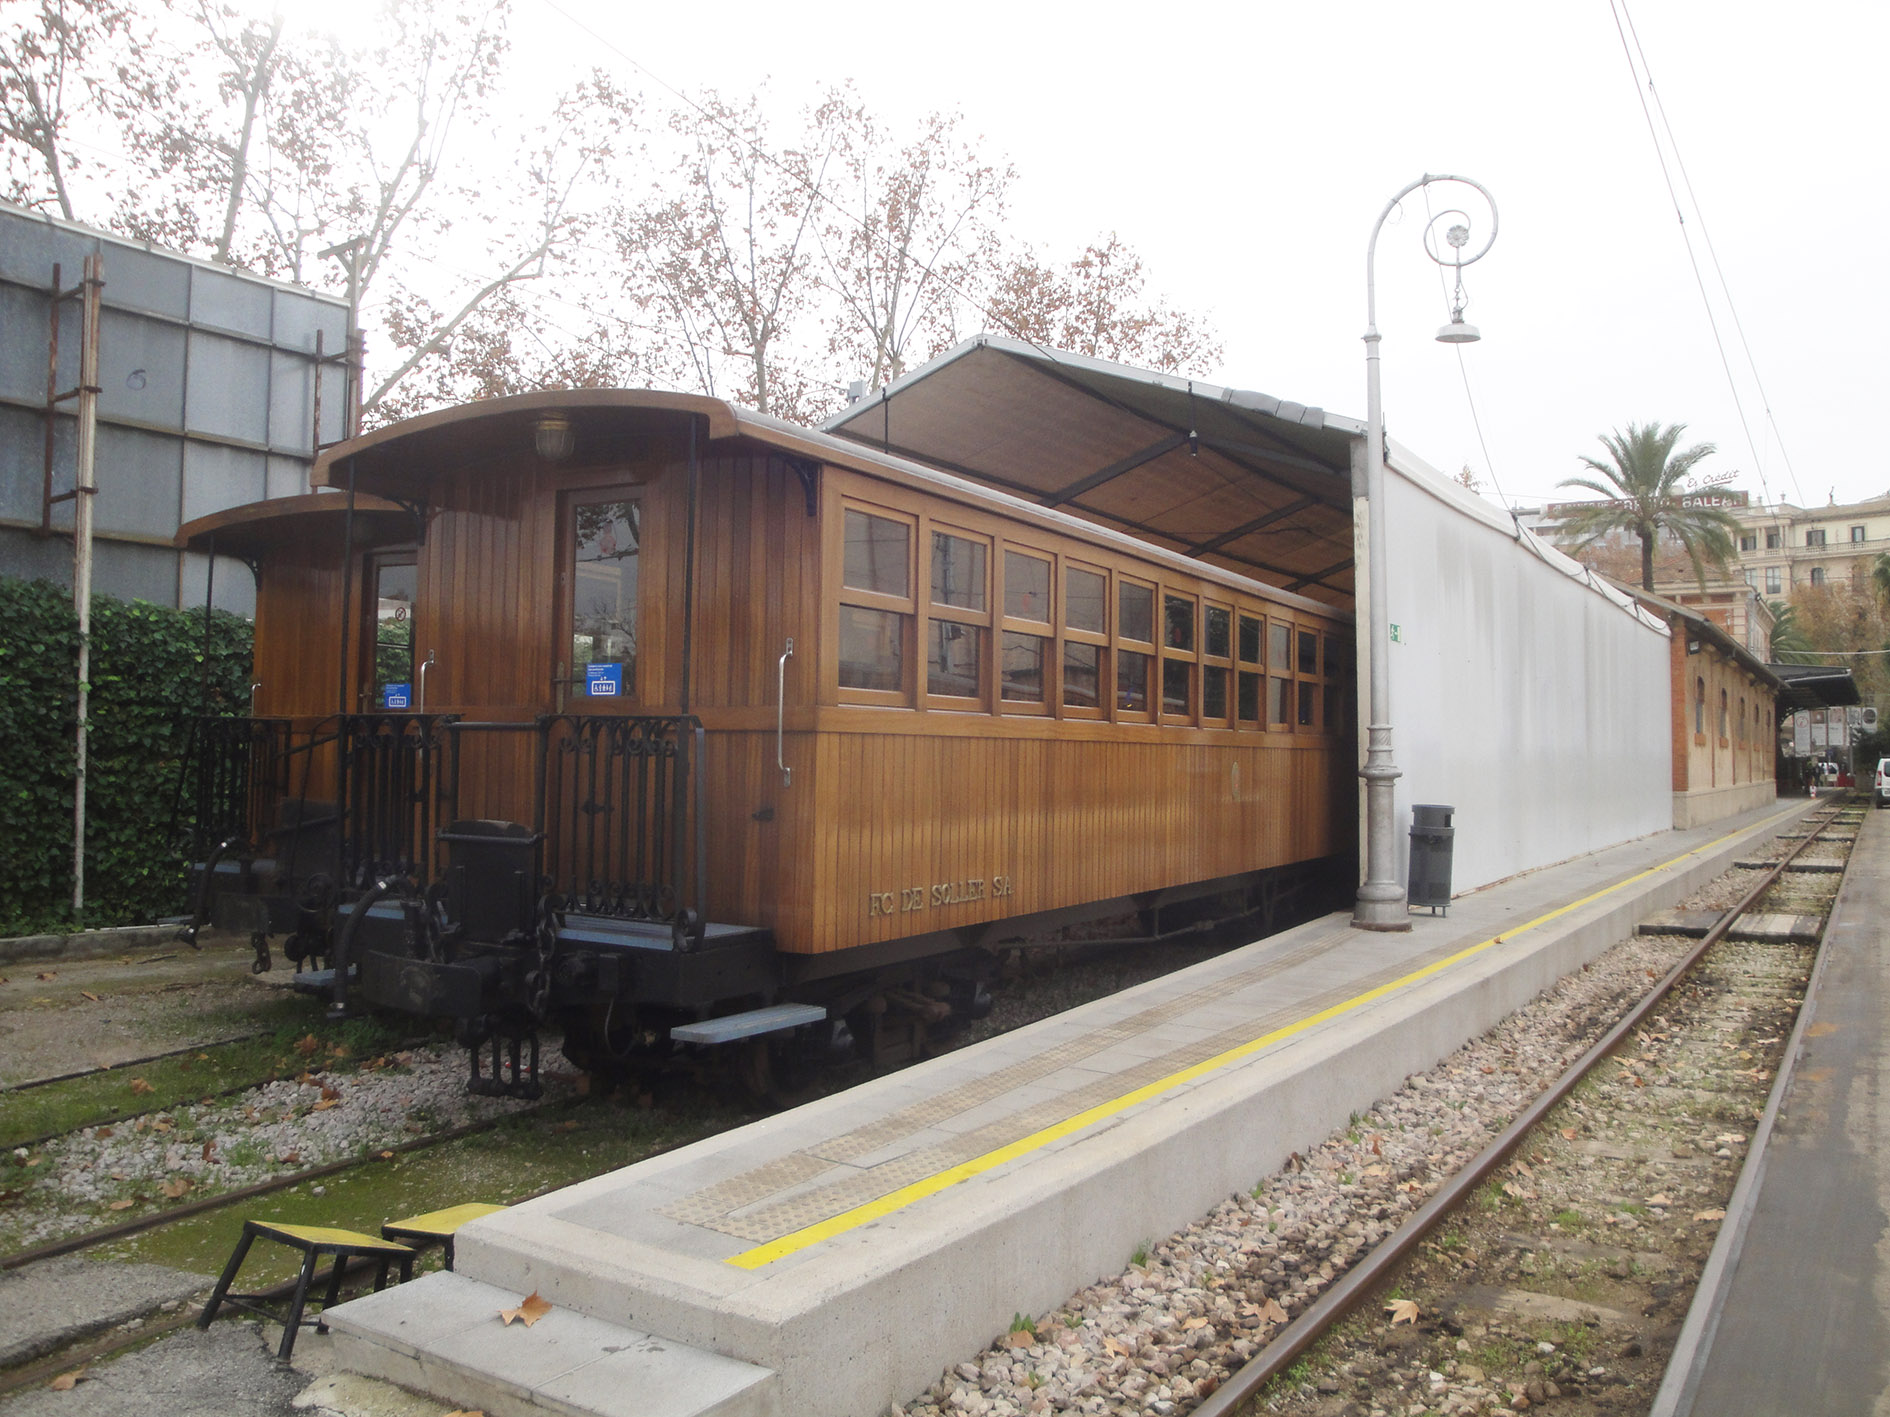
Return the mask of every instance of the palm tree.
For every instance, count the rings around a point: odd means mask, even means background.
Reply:
[[[1718,568],[1733,556],[1739,524],[1729,513],[1717,507],[1685,505],[1684,478],[1699,461],[1717,451],[1713,443],[1700,443],[1677,453],[1673,450],[1686,426],[1680,423],[1662,427],[1656,422],[1638,426],[1630,422],[1625,434],[1599,434],[1612,462],[1585,456],[1580,460],[1606,481],[1588,477],[1565,478],[1559,485],[1594,491],[1609,500],[1575,507],[1563,521],[1561,533],[1583,548],[1614,532],[1628,532],[1640,538],[1643,589],[1653,590],[1655,545],[1663,533],[1676,539],[1687,552],[1703,587],[1706,561]]]
[[[1816,662],[1813,657],[1811,644],[1797,618],[1796,607],[1785,601],[1771,601],[1766,603],[1774,618],[1768,645],[1768,657],[1771,663],[1807,664]]]

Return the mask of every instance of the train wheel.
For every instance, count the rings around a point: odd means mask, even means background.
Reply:
[[[569,1012],[562,1018],[563,1038],[561,1050],[567,1060],[582,1071],[602,1081],[622,1081],[634,1071],[633,1057],[637,1041],[637,1027],[634,1007],[614,1002]]]
[[[774,1035],[749,1039],[742,1045],[737,1066],[740,1081],[751,1097],[784,1108],[797,1106],[819,1095],[822,1070],[822,1049],[817,1041],[805,1040],[796,1035]]]

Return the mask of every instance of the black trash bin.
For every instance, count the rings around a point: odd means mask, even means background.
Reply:
[[[1453,806],[1414,803],[1410,838],[1408,902],[1412,907],[1429,907],[1435,913],[1446,913],[1450,902],[1454,829],[1452,822]]]

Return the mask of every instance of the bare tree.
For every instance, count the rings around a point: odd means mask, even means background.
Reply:
[[[1045,346],[1171,373],[1208,374],[1221,357],[1221,345],[1205,318],[1180,312],[1145,296],[1146,279],[1141,258],[1112,232],[1065,266],[1046,266],[1029,250],[1015,255],[998,276],[986,307],[996,329]]]
[[[707,91],[670,120],[684,147],[654,196],[640,206],[619,210],[614,221],[618,250],[639,281],[641,303],[670,334],[657,353],[657,365],[675,380],[786,418],[808,417],[823,390],[787,352],[804,335],[816,297],[817,224],[823,215],[819,193],[840,142],[839,113],[823,105],[810,114],[799,143],[774,156],[767,124],[755,97],[733,104]]]
[[[0,138],[6,139],[6,196],[34,208],[51,202],[63,218],[76,219],[68,175],[80,164],[71,147],[70,123],[81,108],[100,105],[113,93],[123,101],[150,100],[160,86],[142,72],[146,33],[134,23],[133,8],[116,0],[12,0],[4,32],[0,30]]]
[[[822,122],[839,135],[844,191],[819,229],[827,284],[836,302],[827,345],[844,370],[857,371],[876,387],[900,376],[914,359],[928,357],[953,338],[956,292],[983,283],[997,265],[999,234],[1014,169],[985,159],[961,133],[959,115],[931,113],[911,140],[896,148],[882,126],[845,90],[828,95]]]

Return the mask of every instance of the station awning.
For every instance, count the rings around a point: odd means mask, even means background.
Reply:
[[[1852,671],[1846,667],[1823,665],[1772,664],[1767,667],[1786,685],[1777,697],[1778,706],[1784,710],[1813,709],[1859,705],[1862,701]]]
[[[1350,608],[1354,597],[1351,459],[1363,425],[1287,401],[1056,351],[997,336],[981,336],[956,347],[828,420],[825,430],[889,454],[905,456],[1307,597]]]

